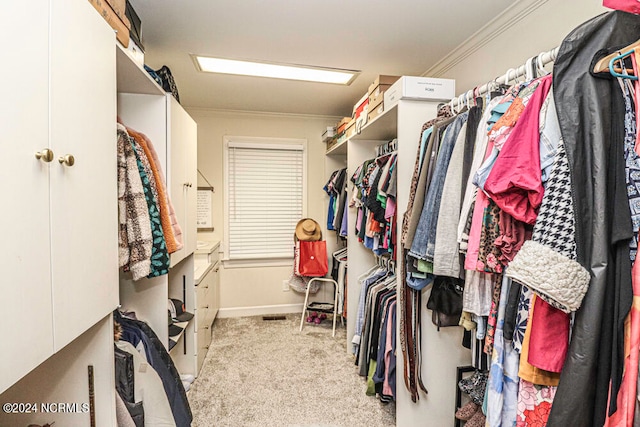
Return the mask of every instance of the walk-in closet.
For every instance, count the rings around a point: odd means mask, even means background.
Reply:
[[[250,427],[254,426],[417,427],[628,427],[640,425],[640,264],[636,267],[640,222],[640,4],[635,0],[532,0],[352,2],[109,0],[39,0],[6,4],[2,21],[4,91],[0,179],[6,240],[0,252],[3,321],[0,325],[0,427]]]

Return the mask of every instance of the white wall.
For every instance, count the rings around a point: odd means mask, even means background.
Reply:
[[[223,242],[224,220],[223,136],[228,135],[262,137],[299,138],[307,140],[307,216],[313,218],[323,226],[323,234],[327,240],[331,251],[335,238],[326,231],[326,212],[328,197],[322,189],[328,177],[325,167],[325,145],[320,138],[324,130],[337,122],[338,117],[324,117],[238,112],[227,112],[197,109],[189,109],[190,114],[198,124],[198,168],[216,190],[213,196],[213,232],[198,233],[198,240],[218,239]],[[220,271],[221,287],[220,291],[221,315],[235,311],[228,309],[254,307],[262,307],[262,312],[274,311],[274,306],[292,304],[302,304],[305,296],[292,291],[283,291],[282,281],[288,278],[292,270],[292,265],[284,266],[251,268],[243,267],[227,268],[223,265]],[[207,186],[206,182],[199,176],[198,186]],[[239,314],[246,314],[246,311],[234,310]],[[253,314],[263,314],[256,310]]]
[[[559,46],[566,35],[582,23],[608,10],[602,6],[602,0],[521,0],[503,14],[495,19],[491,25],[482,29],[433,67],[425,72],[425,76],[452,78],[456,80],[456,87],[458,94],[484,84],[505,73],[510,68],[515,68],[523,64],[529,58]]]

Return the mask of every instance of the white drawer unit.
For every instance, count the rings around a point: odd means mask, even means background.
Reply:
[[[212,339],[212,326],[218,311],[220,303],[219,278],[219,269],[220,265],[218,255],[219,242],[200,242],[196,251],[196,260],[194,268],[195,272],[195,296],[196,342],[197,347],[196,354],[197,373],[199,373],[201,369]]]

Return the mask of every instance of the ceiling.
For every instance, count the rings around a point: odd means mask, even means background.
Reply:
[[[353,105],[366,91],[378,74],[401,75],[420,75],[475,32],[517,0],[458,0],[454,2],[438,0],[207,0],[130,0],[141,19],[146,64],[156,69],[165,64],[171,68],[183,106],[217,109],[340,116],[351,115]],[[190,53],[228,58],[361,70],[361,74],[348,86],[196,72]]]

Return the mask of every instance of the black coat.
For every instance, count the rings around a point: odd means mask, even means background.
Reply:
[[[554,67],[554,95],[562,135],[566,146],[571,173],[575,211],[578,260],[593,276],[581,307],[576,314],[569,351],[547,426],[602,426],[606,415],[606,397],[609,379],[619,383],[622,367],[621,340],[619,334],[624,316],[631,304],[631,288],[630,265],[628,258],[628,240],[630,233],[630,216],[626,196],[620,196],[624,190],[624,159],[621,159],[624,130],[624,118],[620,116],[622,98],[615,82],[606,76],[596,76],[591,73],[594,63],[612,49],[626,46],[640,38],[640,16],[617,11],[601,15],[581,25],[566,37],[562,43]]]
[[[179,374],[171,358],[164,345],[152,329],[144,322],[122,317],[116,310],[114,313],[114,319],[121,324],[123,329],[123,339],[127,340],[128,333],[133,330],[141,338],[144,343],[148,361],[151,366],[156,370],[163,384],[175,422],[177,427],[186,427],[190,426],[193,418],[187,396]],[[130,342],[134,345],[138,343]]]

